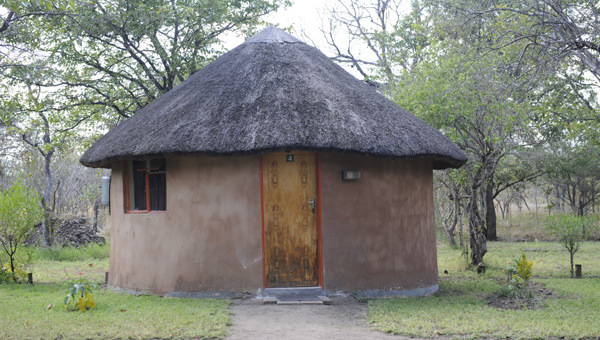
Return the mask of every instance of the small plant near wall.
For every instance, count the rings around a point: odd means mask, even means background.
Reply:
[[[78,278],[74,280],[70,280],[65,291],[67,294],[64,300],[64,306],[66,311],[78,311],[85,312],[89,310],[94,309],[96,305],[93,296],[92,288],[93,290],[97,287],[87,279],[82,272],[78,272]],[[90,268],[94,265],[93,264],[89,264]]]

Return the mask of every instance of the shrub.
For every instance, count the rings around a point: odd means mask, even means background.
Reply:
[[[13,276],[12,272],[11,272],[6,268],[4,266],[0,266],[0,284],[7,283],[8,283],[14,279]]]
[[[27,234],[33,229],[34,225],[42,219],[43,213],[37,194],[33,189],[23,186],[20,180],[5,191],[0,192],[0,244],[8,256],[11,274],[16,272],[15,255],[20,248]]]
[[[84,273],[78,273],[79,277],[75,280],[70,280],[65,291],[67,294],[64,300],[64,304],[65,310],[75,310],[83,312],[93,309],[96,305],[93,296],[92,288],[96,287],[84,277]],[[94,265],[93,264],[89,264],[90,268]],[[72,303],[74,307],[71,307]]]
[[[523,253],[521,257],[515,261],[517,273],[518,276],[523,279],[525,287],[526,285],[527,287],[529,280],[532,275],[532,271],[533,261],[527,261],[526,255]]]
[[[551,216],[547,219],[546,226],[549,233],[557,237],[559,241],[568,251],[570,255],[571,277],[574,277],[574,255],[579,249],[580,245],[592,231],[594,231],[597,227],[591,218],[566,214],[561,214],[559,215]]]
[[[526,289],[529,285],[529,281],[532,275],[533,261],[527,261],[526,255],[523,253],[520,258],[515,259],[511,264],[510,262],[503,271],[507,276],[507,284],[501,288],[497,295],[500,297],[523,298],[530,298],[534,295]]]

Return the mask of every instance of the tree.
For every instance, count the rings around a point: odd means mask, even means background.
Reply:
[[[15,274],[15,268],[14,257],[26,236],[33,228],[35,224],[41,221],[43,214],[37,194],[35,191],[22,185],[21,181],[18,181],[8,189],[0,192],[0,242],[4,250],[9,257],[11,271]]]
[[[501,19],[511,16],[522,24],[505,31],[503,36],[493,48],[498,49],[508,45],[517,43],[522,46],[522,54],[529,53],[537,53],[542,50],[553,59],[576,58],[596,79],[600,80],[600,21],[600,5],[593,1],[571,0],[503,0],[499,1],[484,2],[480,8],[462,8],[473,17],[482,16],[491,13],[497,13]],[[552,59],[544,59],[548,62]]]
[[[459,171],[441,171],[434,174],[434,179],[437,184],[434,188],[434,197],[436,213],[436,220],[439,221],[447,235],[450,245],[456,248],[457,244],[455,237],[456,227],[459,226],[458,233],[460,246],[463,247],[463,235],[462,210],[464,209],[463,202],[463,196],[462,186],[459,179],[455,177],[460,175]]]
[[[429,44],[426,30],[428,26],[427,17],[423,15],[423,8],[419,1],[411,1],[412,10],[408,13],[403,13],[402,8],[403,0],[366,0],[356,1],[338,0],[328,10],[328,23],[321,30],[333,54],[332,59],[343,64],[348,64],[355,68],[368,83],[379,88],[386,88],[401,73],[414,67],[422,58],[421,53]]]
[[[559,214],[561,215],[550,216],[547,221],[546,227],[550,234],[556,236],[561,244],[567,249],[570,255],[570,269],[571,277],[574,278],[574,255],[579,249],[581,243],[585,240],[587,235],[596,227],[589,218],[567,214]]]
[[[543,69],[551,69],[558,77],[554,91],[559,90],[562,94],[555,94],[555,99],[562,98],[579,104],[583,108],[558,117],[566,123],[563,127],[568,128],[570,120],[574,117],[587,125],[580,132],[596,144],[600,146],[599,129],[600,117],[597,96],[600,85],[600,6],[596,1],[576,0],[515,0],[483,1],[474,6],[465,6],[460,0],[438,0],[454,10],[464,13],[465,20],[479,20],[484,17],[492,17],[495,24],[502,28],[497,38],[486,49],[491,53],[503,50],[507,47],[518,46],[521,57],[513,66],[522,73],[533,73]],[[529,58],[536,61],[529,67],[524,67],[520,62]],[[550,114],[557,114],[550,109]],[[511,21],[515,24],[505,24]]]
[[[261,17],[287,4],[287,0],[231,0],[207,1],[195,0],[186,2],[154,0],[150,1],[128,0],[110,1],[94,0],[72,2],[67,6],[60,6],[60,2],[52,3],[51,8],[32,5],[15,9],[35,13],[35,20],[18,20],[8,27],[13,32],[5,37],[13,46],[26,47],[36,52],[25,65],[13,67],[8,75],[13,80],[32,79],[31,83],[51,90],[63,100],[57,104],[73,108],[84,106],[86,110],[76,110],[71,118],[74,122],[83,121],[99,115],[114,114],[113,120],[126,118],[175,86],[222,53],[222,38],[229,32],[251,33],[261,21]],[[38,39],[29,39],[30,34]]]
[[[598,170],[600,167],[600,154],[596,146],[586,145],[576,145],[571,142],[565,143],[553,143],[551,151],[554,156],[552,163],[553,167],[548,176],[548,180],[553,188],[555,195],[555,203],[564,210],[579,216],[584,216],[593,211],[596,203],[600,198],[600,174]]]
[[[515,149],[505,157],[501,159],[498,169],[492,180],[488,182],[486,189],[486,224],[487,230],[486,236],[489,241],[497,241],[497,217],[494,201],[498,202],[503,215],[512,202],[521,203],[526,202],[521,192],[525,189],[526,185],[545,175],[550,172],[548,164],[549,158],[540,145],[535,145]],[[502,204],[499,199],[500,195],[508,190],[512,191],[505,198]],[[539,142],[545,142],[545,138],[541,138]]]
[[[497,68],[509,54],[496,55],[486,60],[479,58],[476,51],[472,51],[470,45],[462,43],[463,39],[445,39],[432,43],[433,52],[409,73],[400,78],[394,86],[391,94],[398,104],[442,131],[468,153],[469,161],[465,166],[458,170],[462,175],[452,176],[458,180],[466,197],[465,205],[469,228],[472,266],[480,264],[487,250],[487,235],[486,212],[490,206],[488,192],[490,185],[494,180],[500,162],[508,155],[529,143],[527,136],[531,135],[527,109],[528,98],[524,94],[529,88],[530,84],[515,78],[508,69]]]
[[[46,184],[42,193],[45,215],[43,232],[45,244],[51,243],[51,224],[53,208],[50,203],[52,193],[57,190],[52,171],[52,162],[61,149],[69,149],[73,141],[92,140],[155,99],[173,88],[222,52],[222,38],[229,33],[247,34],[255,29],[263,16],[288,3],[288,0],[227,0],[209,1],[195,0],[186,2],[153,0],[149,1],[129,0],[107,1],[102,0],[82,1],[40,1],[33,2],[5,1],[7,15],[0,18],[0,67],[3,71],[3,78],[0,82],[0,124],[9,128],[12,133],[42,156]]]
[[[53,214],[52,195],[54,184],[52,165],[56,154],[68,148],[77,131],[70,126],[71,122],[64,118],[64,111],[54,108],[55,102],[51,94],[46,93],[38,86],[34,86],[29,83],[27,87],[20,87],[10,83],[5,87],[0,86],[0,94],[4,90],[3,97],[0,101],[0,121],[7,127],[12,137],[19,140],[41,156],[41,166],[37,167],[42,170],[44,177],[44,184],[40,189],[42,196],[41,202],[44,212],[44,218],[42,222],[42,242],[47,246],[52,243],[53,225]]]

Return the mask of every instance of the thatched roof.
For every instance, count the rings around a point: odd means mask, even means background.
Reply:
[[[269,27],[201,69],[175,88],[139,111],[99,139],[80,159],[81,164],[92,167],[110,167],[111,162],[133,158],[138,159],[168,155],[229,154],[254,154],[278,150],[303,150],[349,152],[361,154],[405,158],[431,158],[435,168],[459,167],[466,162],[466,154],[438,131],[390,101],[363,82],[355,78],[319,51],[278,28]]]

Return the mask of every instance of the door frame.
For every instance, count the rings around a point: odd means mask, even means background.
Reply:
[[[321,200],[322,202],[321,181],[321,158],[319,153],[313,152],[315,158],[317,194],[317,202],[316,206],[317,212],[317,264],[318,266],[317,271],[319,288],[320,287],[324,289],[323,266],[323,254],[322,231],[322,207]],[[263,279],[262,288],[266,289],[265,248],[265,241],[264,210],[263,173],[263,154],[259,155],[260,171],[260,198],[261,220],[262,259],[262,275]],[[301,150],[293,150],[296,151],[303,151]]]

